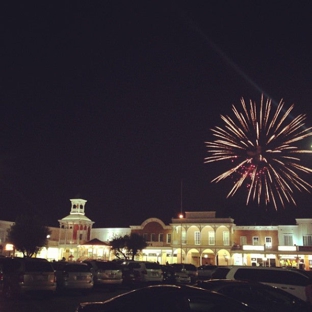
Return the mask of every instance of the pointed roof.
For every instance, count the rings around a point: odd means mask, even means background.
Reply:
[[[82,244],[83,245],[92,245],[92,246],[96,245],[103,246],[110,246],[110,245],[96,238],[93,239],[87,242]]]
[[[87,217],[83,215],[79,214],[72,214],[71,212],[71,214],[65,217],[60,220],[58,220],[59,222],[63,221],[64,223],[64,221],[69,222],[73,222],[77,221],[75,222],[81,221],[95,223],[93,222]]]

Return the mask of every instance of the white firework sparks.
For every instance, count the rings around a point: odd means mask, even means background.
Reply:
[[[243,98],[241,99],[242,111],[240,111],[233,105],[232,110],[236,118],[220,115],[225,126],[211,129],[216,140],[205,143],[210,155],[205,158],[205,163],[220,161],[231,161],[234,165],[231,169],[224,172],[212,180],[212,182],[219,182],[229,177],[236,178],[234,184],[227,197],[233,196],[244,184],[248,189],[246,204],[253,200],[267,204],[272,202],[276,210],[279,202],[284,206],[286,201],[296,204],[293,194],[295,189],[310,192],[312,185],[300,177],[300,173],[311,173],[312,169],[300,164],[300,154],[312,154],[311,150],[300,149],[296,144],[307,137],[312,136],[311,128],[306,128],[304,122],[307,115],[301,114],[291,119],[290,114],[293,109],[294,105],[285,110],[283,99],[278,104],[275,111],[272,107],[271,99],[264,100],[262,95],[259,107],[251,99],[248,106]]]

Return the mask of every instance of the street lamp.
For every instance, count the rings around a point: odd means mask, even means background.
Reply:
[[[181,265],[183,261],[182,260],[182,220],[184,217],[182,213],[179,214],[179,219],[181,220],[180,225],[181,225],[180,234],[180,245],[181,251],[180,261]]]

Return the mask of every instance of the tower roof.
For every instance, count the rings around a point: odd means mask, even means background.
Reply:
[[[64,222],[73,221],[83,221],[92,222],[89,218],[84,215],[80,214],[76,213],[78,214],[71,214],[65,217],[58,221],[66,221]]]

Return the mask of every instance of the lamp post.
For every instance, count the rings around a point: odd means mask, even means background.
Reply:
[[[182,260],[182,221],[183,217],[184,217],[182,213],[181,214],[180,212],[179,217],[181,221],[180,223],[181,227],[180,232],[180,245],[181,251],[180,261],[181,265],[183,261]]]

